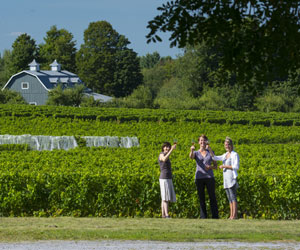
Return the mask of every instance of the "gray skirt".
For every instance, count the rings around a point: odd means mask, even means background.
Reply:
[[[175,193],[173,184],[172,179],[159,179],[160,183],[160,187],[161,199],[164,201],[176,202],[176,195]]]

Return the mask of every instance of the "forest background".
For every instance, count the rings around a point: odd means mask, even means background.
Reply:
[[[300,68],[300,47],[297,43],[299,36],[299,1],[281,1],[277,3],[254,1],[216,1],[212,4],[207,1],[186,1],[176,0],[163,5],[157,9],[161,13],[147,24],[150,31],[147,37],[149,43],[159,41],[158,31],[171,31],[170,44],[182,48],[182,53],[175,58],[163,57],[157,52],[139,57],[134,50],[127,47],[131,43],[124,35],[120,34],[106,21],[91,22],[84,32],[84,42],[77,51],[72,33],[64,29],[59,29],[54,25],[47,31],[42,44],[37,45],[34,39],[25,33],[19,36],[14,42],[11,50],[6,50],[0,57],[0,83],[2,87],[13,74],[28,69],[28,64],[35,58],[41,65],[41,69],[49,69],[49,65],[56,59],[62,65],[62,69],[76,73],[82,79],[86,86],[99,93],[115,97],[113,102],[104,104],[84,97],[82,87],[66,91],[59,87],[50,93],[48,104],[76,106],[100,106],[142,108],[160,108],[210,110],[231,110],[248,111],[257,110],[267,112],[275,111],[288,112],[300,112],[300,82],[299,78]],[[23,103],[22,98],[15,93],[5,91],[0,94],[0,103]]]

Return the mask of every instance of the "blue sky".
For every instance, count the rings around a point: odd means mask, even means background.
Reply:
[[[130,42],[129,48],[131,48],[141,56],[158,51],[161,56],[171,56],[174,58],[182,52],[179,48],[169,48],[168,34],[160,34],[164,42],[147,44],[145,36],[150,32],[146,27],[149,21],[159,13],[156,8],[168,1],[162,0],[65,0],[6,0],[1,2],[0,37],[0,51],[1,55],[6,48],[10,50],[13,43],[18,36],[23,33],[29,34],[36,42],[36,44],[44,43],[44,38],[52,25],[56,25],[58,29],[64,28],[73,34],[78,50],[83,42],[83,36],[84,30],[88,28],[89,23],[92,22],[104,20],[110,23],[119,34],[125,35]]]

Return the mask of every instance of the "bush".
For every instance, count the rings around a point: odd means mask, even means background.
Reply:
[[[292,111],[295,112],[300,112],[300,97],[297,97],[294,102],[293,108]]]
[[[131,95],[125,98],[120,99],[118,100],[119,104],[121,107],[136,108],[149,108],[153,107],[153,101],[152,94],[150,88],[144,85],[140,85],[137,89],[135,89]]]
[[[21,95],[21,94],[18,93],[14,91],[6,89],[5,89],[1,91],[0,92],[0,103],[3,104],[27,104],[27,103]]]
[[[226,100],[223,96],[219,94],[217,90],[211,89],[206,90],[208,91],[204,91],[203,95],[200,97],[199,101],[201,105],[201,109],[208,110],[224,110],[227,108],[226,105]]]
[[[288,111],[288,107],[283,96],[274,94],[275,93],[268,93],[258,98],[257,97],[255,105],[259,111],[264,112],[271,112],[275,111],[280,112],[286,112]]]
[[[92,97],[83,96],[82,101],[81,99],[80,107],[100,107],[104,105],[105,104],[100,101],[101,100],[96,100]]]
[[[83,85],[76,85],[75,87],[63,89],[62,85],[61,84],[49,92],[48,96],[47,105],[52,105],[61,106],[59,105],[66,106],[80,106],[81,103],[84,97],[84,92],[85,86]]]
[[[198,99],[192,97],[189,93],[184,82],[180,79],[176,78],[172,78],[172,79],[165,83],[160,90],[155,100],[154,101],[154,105],[156,105],[161,108],[166,109],[199,109],[200,105],[199,104],[199,100],[196,100]]]

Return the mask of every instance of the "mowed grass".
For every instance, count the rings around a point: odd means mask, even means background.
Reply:
[[[233,221],[225,220],[221,220],[178,219],[140,218],[82,218],[66,217],[44,218],[29,217],[21,218],[12,218],[2,217],[0,220],[0,242],[7,242],[31,241],[44,240],[141,240],[172,241],[174,242],[183,241],[193,242],[205,240],[240,241],[259,242],[266,241],[300,241],[300,221],[281,221],[259,220],[246,220],[242,219]]]

